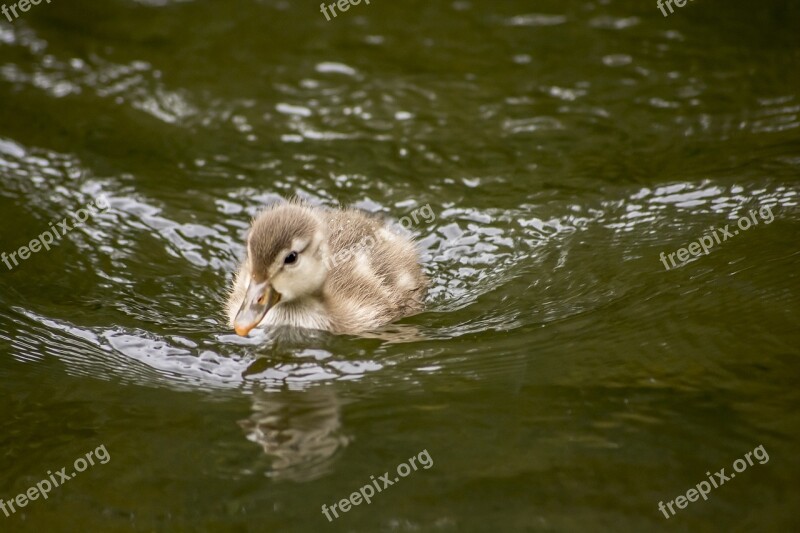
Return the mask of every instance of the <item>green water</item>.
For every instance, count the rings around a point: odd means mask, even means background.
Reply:
[[[1,531],[794,531],[800,524],[795,507],[800,496],[798,319],[800,199],[800,6],[787,0],[741,1],[696,0],[665,18],[652,1],[371,1],[327,21],[315,1],[59,1],[39,3],[12,23],[0,18],[0,251],[10,255],[81,208],[96,206],[83,225],[9,269],[0,262],[0,497],[6,502],[103,445],[110,456],[0,520]],[[427,311],[368,337],[311,335],[286,340],[263,332],[241,339],[228,329],[221,311],[250,217],[272,199],[296,194],[322,205],[351,204],[398,219],[428,204],[436,218],[413,225],[432,284]],[[672,501],[761,445],[770,456],[666,519],[657,504]],[[418,470],[329,522],[320,508],[334,504],[415,456]],[[759,209],[772,214],[698,255],[665,268],[661,259]],[[433,465],[419,468],[419,455],[426,450]]]

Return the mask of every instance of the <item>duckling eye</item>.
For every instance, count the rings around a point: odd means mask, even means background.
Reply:
[[[292,264],[296,262],[298,256],[297,252],[292,252],[290,253],[285,257],[284,262],[286,264]]]

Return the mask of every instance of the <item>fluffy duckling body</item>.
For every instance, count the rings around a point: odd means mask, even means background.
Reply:
[[[337,210],[310,206],[296,201],[274,205],[254,218],[247,242],[247,255],[236,276],[227,304],[227,313],[231,325],[239,335],[246,335],[256,326],[289,326],[330,331],[336,333],[355,333],[376,328],[423,309],[428,282],[420,267],[418,254],[412,240],[391,230],[384,221],[356,210]]]

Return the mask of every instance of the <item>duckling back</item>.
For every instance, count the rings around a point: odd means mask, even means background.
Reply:
[[[333,329],[340,332],[372,329],[422,310],[429,282],[420,266],[418,253],[412,239],[389,228],[384,220],[355,210],[343,210],[327,212],[329,255],[328,259],[329,275],[323,291],[326,305],[330,312]]]

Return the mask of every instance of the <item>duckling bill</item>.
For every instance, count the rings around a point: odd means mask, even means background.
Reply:
[[[310,206],[300,202],[287,202],[270,207],[253,220],[246,244],[246,257],[236,275],[226,306],[230,324],[237,334],[245,336],[256,326],[289,326],[330,331],[336,333],[357,333],[373,329],[423,310],[429,281],[422,271],[417,250],[412,240],[391,230],[384,221],[353,209],[341,210]]]

